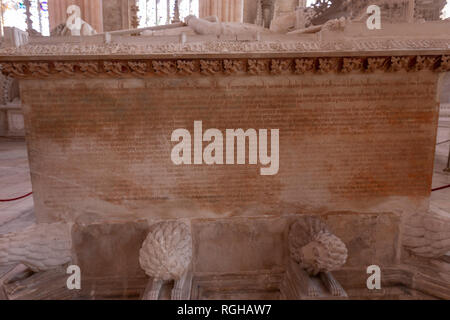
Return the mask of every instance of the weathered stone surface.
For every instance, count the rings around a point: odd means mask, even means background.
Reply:
[[[405,74],[350,75],[345,77],[334,75],[299,77],[197,78],[149,79],[139,81],[109,80],[98,82],[70,80],[57,81],[26,81],[22,83],[25,116],[29,130],[31,173],[36,194],[36,214],[40,221],[64,220],[97,221],[114,218],[125,219],[140,217],[180,218],[185,217],[223,217],[235,215],[266,214],[279,215],[285,213],[286,208],[319,211],[351,210],[357,212],[381,210],[395,197],[397,207],[411,207],[411,197],[418,203],[426,199],[430,191],[437,109],[436,96],[437,75],[430,72]],[[170,140],[171,133],[178,128],[186,128],[191,131],[195,120],[203,120],[204,128],[217,128],[223,131],[228,128],[280,128],[280,169],[276,176],[260,176],[258,166],[244,165],[174,165],[169,158],[174,144]],[[39,117],[45,111],[45,120]]]
[[[86,297],[99,297],[122,298],[129,297],[134,295],[138,297],[145,287],[145,274],[139,265],[139,250],[148,232],[148,226],[146,221],[111,224],[101,224],[84,226],[82,225],[74,225],[72,233],[74,249],[77,256],[76,264],[80,267],[82,274],[82,295]],[[136,288],[136,278],[140,284]]]
[[[398,247],[399,227],[399,218],[393,214],[387,213],[366,215],[356,214],[335,214],[323,216],[323,219],[333,232],[346,244],[348,251],[348,258],[344,268],[351,268],[357,266],[367,266],[372,265],[387,266],[395,264]]]
[[[192,231],[194,247],[194,271],[197,273],[233,273],[257,270],[274,270],[284,268],[288,255],[286,243],[287,243],[287,224],[285,219],[260,219],[253,218],[249,219],[238,219],[210,221],[211,220],[194,220],[192,223]]]

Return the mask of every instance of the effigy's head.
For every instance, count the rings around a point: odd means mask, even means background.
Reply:
[[[320,272],[327,272],[339,269],[346,262],[347,256],[347,249],[344,243],[336,236],[327,230],[326,226],[317,219],[308,217],[295,222],[291,227],[289,237],[289,242],[291,257],[298,264],[311,275],[316,275]]]

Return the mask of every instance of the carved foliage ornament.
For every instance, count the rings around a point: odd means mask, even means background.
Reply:
[[[182,75],[190,76],[195,75],[211,76],[218,75],[261,75],[265,74],[280,75],[315,73],[319,74],[336,73],[351,73],[394,72],[404,71],[410,72],[426,70],[440,72],[450,71],[450,56],[446,55],[441,56],[401,56],[379,57],[329,57],[307,58],[259,59],[219,59],[213,60],[199,59],[116,61],[38,62],[1,62],[2,73],[9,77],[23,78],[75,77],[73,76],[88,77],[98,76],[107,77],[159,76]]]
[[[311,275],[316,275],[321,272],[330,272],[338,269],[345,264],[347,257],[347,249],[344,243],[327,229],[326,225],[320,220],[315,217],[300,217],[291,227],[289,233],[289,248],[292,259],[296,262],[306,271]]]
[[[140,250],[139,261],[142,268],[148,276],[158,280],[179,280],[187,271],[191,262],[192,256],[192,240],[189,226],[184,223],[176,221],[165,221],[153,225]]]

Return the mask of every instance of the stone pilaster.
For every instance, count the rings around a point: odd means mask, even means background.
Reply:
[[[244,4],[244,0],[199,0],[199,11],[200,17],[205,17],[215,15],[219,17],[220,21],[227,22],[243,22]]]

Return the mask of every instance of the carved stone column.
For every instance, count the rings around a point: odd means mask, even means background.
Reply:
[[[138,26],[139,22],[137,18],[138,8],[136,0],[104,0],[103,3],[103,32],[134,28],[136,26]]]
[[[33,28],[32,27],[32,22],[31,18],[30,7],[31,5],[30,0],[25,0],[24,2],[26,9],[26,19],[27,29],[28,33],[29,31],[30,33]]]
[[[50,30],[56,27],[61,23],[65,23],[67,19],[67,15],[66,11],[68,6],[74,4],[80,7],[81,11],[81,18],[88,23],[98,32],[103,32],[103,21],[102,4],[102,0],[50,0],[48,3]]]
[[[227,22],[243,22],[243,18],[244,2],[243,0],[199,0],[199,9],[200,17],[205,17],[215,15],[219,17],[220,21]]]

